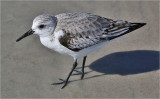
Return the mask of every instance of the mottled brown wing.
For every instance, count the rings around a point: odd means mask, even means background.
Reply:
[[[118,37],[130,32],[139,28],[146,24],[142,23],[132,23],[125,21],[120,20],[114,21],[113,20],[98,16],[93,14],[87,13],[67,13],[63,14],[57,15],[58,23],[55,31],[62,30],[65,32],[65,35],[59,39],[60,43],[64,46],[73,51],[79,51],[83,49],[94,45],[107,40],[111,40]]]
[[[55,31],[62,30],[66,33],[65,34],[64,36],[60,38],[60,43],[64,46],[74,51],[78,51],[80,50],[96,44],[102,41],[101,37],[100,36],[105,32],[104,29],[105,27],[109,27],[110,23],[111,20],[109,19],[104,18],[93,14],[87,13],[74,13],[70,14],[64,14],[57,16],[58,22],[57,26]]]

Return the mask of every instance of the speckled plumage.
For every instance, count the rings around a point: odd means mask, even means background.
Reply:
[[[131,24],[129,22],[125,21],[117,20],[119,21],[113,21],[112,19],[108,19],[94,14],[88,13],[78,12],[80,13],[65,13],[54,16],[58,19],[57,24],[55,31],[56,34],[56,31],[62,30],[66,33],[65,34],[64,36],[60,38],[60,43],[71,50],[76,51],[89,47],[107,40],[107,37],[116,35],[118,31],[121,32],[128,30],[129,26],[131,26]],[[122,30],[119,29],[124,29]],[[117,32],[115,32],[116,30]]]

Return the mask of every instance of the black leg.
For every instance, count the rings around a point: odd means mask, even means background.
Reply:
[[[69,74],[66,80],[64,86],[60,89],[63,89],[68,83],[68,81],[70,77],[71,76],[74,69],[76,68],[77,64],[77,59],[76,59],[73,65],[72,69]]]
[[[84,69],[87,56],[86,55],[83,59],[82,69],[82,73],[81,78],[82,80],[84,76]]]

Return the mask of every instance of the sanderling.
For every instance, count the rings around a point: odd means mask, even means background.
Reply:
[[[139,28],[145,25],[147,23],[133,23],[126,21],[118,20],[114,21],[114,20],[99,16],[94,14],[81,12],[78,12],[74,13],[65,13],[59,14],[55,16],[48,14],[43,14],[36,17],[33,21],[33,23],[31,29],[15,41],[19,41],[25,37],[31,35],[31,34],[35,34],[39,35],[41,43],[46,47],[47,47],[60,53],[69,55],[73,57],[74,61],[73,66],[66,80],[59,79],[63,81],[59,83],[53,83],[55,84],[59,84],[64,83],[63,88],[67,85],[69,79],[77,65],[77,59],[84,57],[82,67],[82,72],[81,79],[83,79],[84,75],[84,68],[87,55],[98,50],[101,47],[109,41],[110,41],[121,36]]]

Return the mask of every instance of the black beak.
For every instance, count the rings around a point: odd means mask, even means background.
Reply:
[[[24,34],[19,38],[15,41],[17,42],[26,37],[34,33],[34,32],[31,28],[29,31]]]

